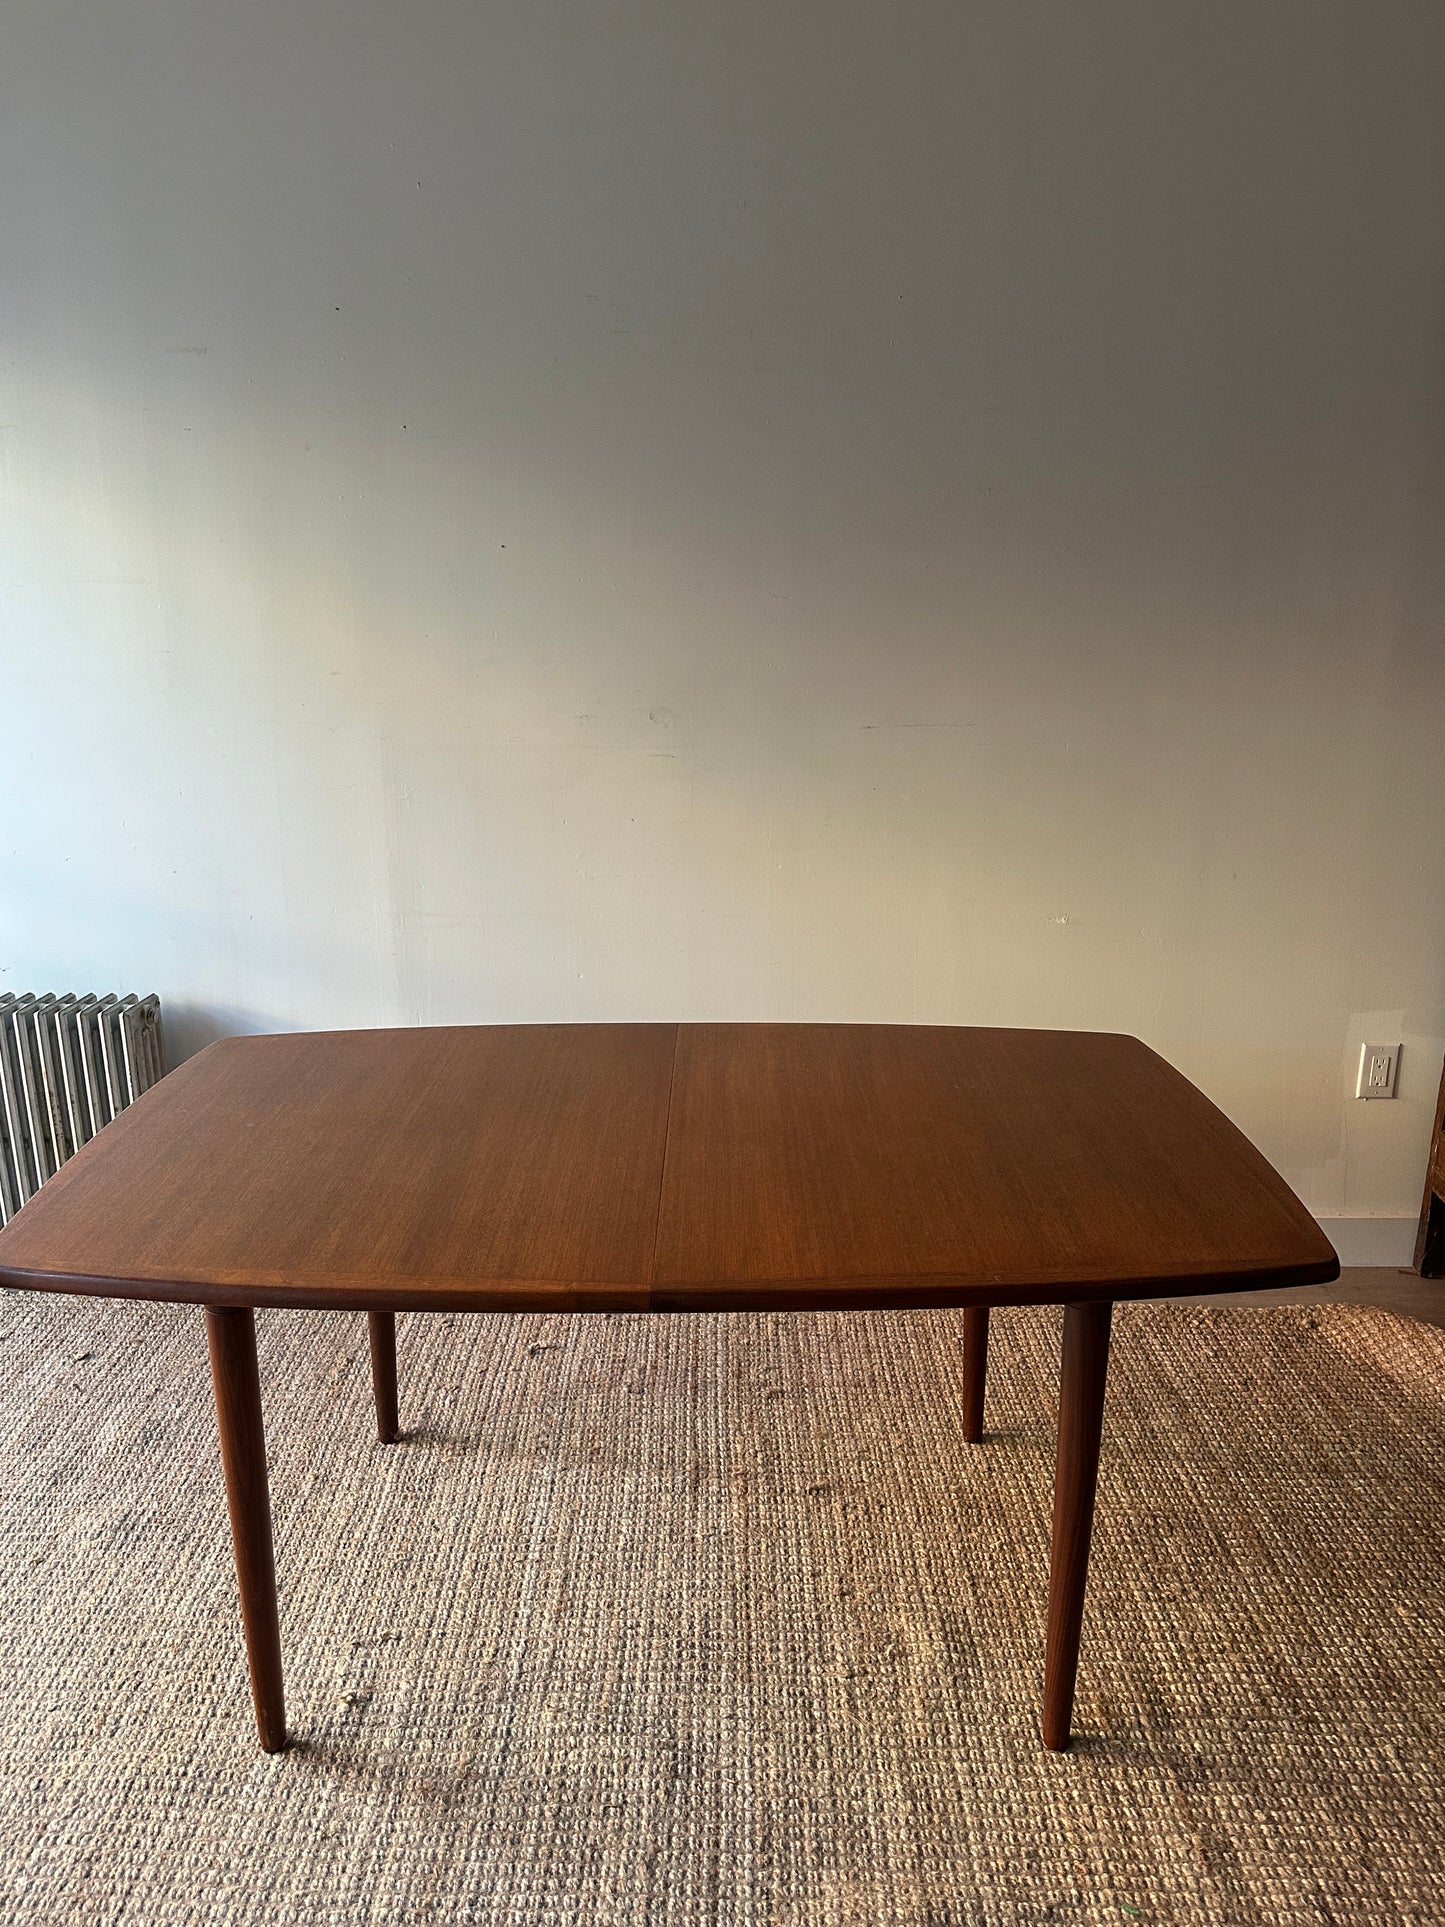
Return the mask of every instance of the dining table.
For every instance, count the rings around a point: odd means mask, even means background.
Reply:
[[[1042,1743],[1059,1751],[1070,1741],[1115,1303],[1322,1283],[1339,1275],[1335,1250],[1282,1178],[1213,1101],[1136,1037],[1088,1031],[861,1023],[510,1023],[226,1037],[180,1064],[88,1142],[0,1229],[0,1285],[202,1308],[259,1745],[273,1753],[288,1743],[255,1314],[275,1308],[366,1313],[378,1438],[401,1442],[395,1315],[470,1312],[798,1313],[949,1308],[961,1366],[957,1443],[985,1450],[985,1377],[992,1306],[1062,1305],[1053,1519],[1044,1640]]]

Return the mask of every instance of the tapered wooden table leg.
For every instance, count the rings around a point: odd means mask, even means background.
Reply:
[[[1065,1750],[1069,1744],[1096,1485],[1112,1312],[1108,1302],[1065,1305],[1043,1714],[1043,1740],[1049,1750]]]
[[[207,1308],[206,1325],[239,1592],[257,1726],[262,1750],[275,1753],[286,1748],[282,1669],[269,1496],[253,1313],[249,1309]]]
[[[368,1316],[371,1368],[378,1436],[381,1443],[395,1442],[399,1437],[395,1315],[390,1312],[370,1312]]]
[[[963,1431],[966,1442],[981,1443],[983,1436],[989,1321],[989,1307],[970,1307],[963,1311],[963,1355],[964,1377]]]

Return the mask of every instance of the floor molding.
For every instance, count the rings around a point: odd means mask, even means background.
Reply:
[[[1321,1229],[1334,1246],[1344,1267],[1407,1267],[1411,1265],[1417,1229],[1416,1217],[1360,1217],[1318,1218]]]

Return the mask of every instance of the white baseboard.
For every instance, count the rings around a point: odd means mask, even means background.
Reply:
[[[1321,1229],[1335,1247],[1343,1267],[1407,1268],[1411,1266],[1418,1225],[1417,1218],[1375,1217],[1318,1218]]]

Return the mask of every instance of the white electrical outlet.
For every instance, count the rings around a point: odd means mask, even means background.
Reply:
[[[1396,1092],[1400,1046],[1364,1043],[1362,1047],[1357,1081],[1356,1096],[1360,1099],[1394,1099]]]

